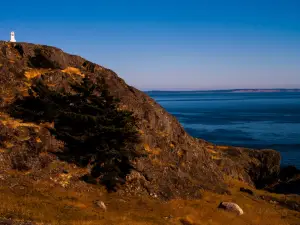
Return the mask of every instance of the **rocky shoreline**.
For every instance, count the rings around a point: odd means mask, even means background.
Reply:
[[[300,194],[300,170],[293,166],[281,166],[281,156],[279,151],[268,149],[263,149],[259,150],[228,146],[218,146],[210,143],[203,140],[199,140],[200,143],[205,146],[212,155],[216,162],[224,173],[229,176],[245,182],[258,189],[264,189],[274,193],[287,194]]]

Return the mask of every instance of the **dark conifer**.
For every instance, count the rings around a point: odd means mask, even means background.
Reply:
[[[66,149],[64,155],[81,166],[86,166],[88,163],[92,165],[91,176],[98,179],[110,189],[114,189],[120,183],[124,182],[126,175],[131,171],[131,160],[140,156],[135,146],[139,143],[139,138],[136,126],[136,121],[131,112],[118,109],[118,100],[111,96],[103,80],[99,80],[95,85],[89,79],[84,78],[82,84],[72,84],[72,93],[64,90],[57,91],[51,90],[45,85],[41,79],[36,81],[29,93],[29,97],[17,100],[12,108],[13,115],[35,122],[54,122],[54,128],[49,131],[58,139],[64,141]]]

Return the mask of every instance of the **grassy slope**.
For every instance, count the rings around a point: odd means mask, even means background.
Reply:
[[[126,197],[115,194],[109,194],[103,189],[82,183],[68,187],[64,187],[52,181],[40,181],[33,182],[29,177],[30,173],[23,174],[21,173],[11,172],[9,179],[1,182],[0,191],[0,217],[33,221],[41,223],[62,224],[106,224],[133,225],[138,224],[142,225],[177,224],[212,224],[256,224],[263,225],[268,224],[272,225],[279,224],[300,224],[300,213],[283,208],[279,205],[273,204],[239,191],[240,186],[246,187],[246,185],[234,180],[228,181],[232,195],[220,195],[205,191],[202,198],[198,200],[173,200],[168,202],[164,202],[144,196],[142,197]],[[217,209],[217,207],[220,201],[232,201],[238,203],[244,210],[245,214],[241,216],[237,216],[233,213]],[[108,208],[107,212],[104,212],[93,203],[95,199],[104,201]],[[269,194],[262,191],[255,191],[256,194]],[[283,198],[286,196],[274,195],[278,198]]]
[[[202,191],[202,198],[198,200],[175,200],[164,202],[149,196],[132,197],[118,193],[108,194],[104,189],[80,181],[77,179],[87,171],[77,168],[73,165],[53,159],[45,168],[34,168],[26,172],[22,172],[3,167],[3,161],[0,166],[0,218],[10,218],[17,220],[32,221],[43,224],[106,224],[130,225],[141,224],[146,225],[175,224],[179,225],[204,224],[257,224],[261,225],[270,224],[300,224],[300,213],[280,206],[239,191],[240,187],[249,187],[244,183],[231,179],[226,180],[232,195],[220,195],[206,191]],[[16,120],[2,113],[0,123],[15,130],[24,130],[24,128],[33,127],[39,128],[41,126]],[[233,201],[240,205],[246,214],[238,216],[232,213],[217,209],[217,207],[221,201]],[[27,133],[21,132],[6,143],[6,147],[1,150],[0,154],[6,155],[14,145],[19,145],[28,140]],[[267,195],[277,199],[284,199],[288,196],[271,194],[263,191],[254,190],[256,196]],[[108,209],[105,213],[94,204],[94,200],[101,200],[107,205]],[[69,173],[62,173],[63,169]]]

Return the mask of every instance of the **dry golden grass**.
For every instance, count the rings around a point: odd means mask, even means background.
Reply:
[[[214,150],[210,149],[207,150],[207,151],[212,154],[220,154]]]
[[[213,155],[210,157],[214,160],[220,160],[221,158],[219,156]]]
[[[184,154],[185,153],[181,150],[177,151],[177,153],[178,157],[182,157]]]
[[[138,131],[140,135],[144,135],[145,133],[143,130],[139,129]]]
[[[81,77],[85,77],[85,75],[81,73],[80,69],[72,67],[68,67],[63,70],[61,71],[70,75],[71,75],[75,74],[81,76]]]
[[[206,144],[205,147],[209,149],[214,149],[216,147],[214,145],[210,144]]]
[[[15,97],[11,95],[9,94],[11,93],[6,93],[4,94],[0,93],[2,94],[1,98],[4,104],[7,104],[12,103]]]
[[[50,70],[46,69],[31,69],[27,71],[26,70],[25,74],[24,74],[27,79],[32,79],[36,77],[40,76],[44,73]]]
[[[217,146],[218,149],[222,150],[226,150],[230,147],[226,146]]]
[[[7,141],[5,141],[2,143],[4,147],[8,149],[13,147],[15,145]]]
[[[157,148],[149,148],[151,147],[147,144],[144,144],[144,148],[147,153],[153,155],[159,155],[161,153],[161,149]]]
[[[280,207],[238,191],[240,186],[247,187],[243,183],[233,180],[228,180],[232,195],[221,195],[205,191],[202,192],[202,199],[196,200],[181,200],[179,199],[165,202],[147,197],[128,197],[115,194],[108,194],[101,188],[95,188],[76,190],[69,188],[63,188],[50,181],[40,182],[36,182],[31,185],[8,187],[10,186],[0,185],[0,217],[26,220],[30,220],[42,223],[61,224],[112,225],[163,225],[167,224],[174,225],[222,225],[226,224],[235,225],[247,224],[268,225],[276,225],[299,224],[300,218],[299,213]],[[240,205],[245,214],[241,216],[216,208],[221,201],[233,201]],[[92,202],[97,199],[104,201],[108,209],[105,213]]]
[[[13,118],[8,115],[4,113],[0,112],[0,122],[4,125],[8,127],[10,127],[14,129],[16,128],[23,127],[32,127],[37,129],[41,128],[39,126],[33,123],[24,123],[22,120]]]
[[[166,132],[160,131],[155,132],[158,133],[156,134],[162,137],[168,137],[169,134]],[[147,120],[146,123],[148,123]]]

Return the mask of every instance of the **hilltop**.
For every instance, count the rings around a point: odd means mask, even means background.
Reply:
[[[294,213],[288,219],[292,221],[300,215],[293,210],[299,210],[298,203],[285,196],[276,196],[260,198],[251,197],[247,200],[237,191],[240,186],[251,188],[270,188],[278,178],[280,171],[280,154],[273,150],[256,150],[226,146],[218,146],[189,136],[177,120],[146,94],[128,85],[113,71],[79,57],[65,53],[58,48],[33,44],[0,42],[0,120],[1,131],[0,168],[1,200],[3,206],[0,210],[0,217],[63,224],[94,224],[128,224],[127,219],[133,221],[129,224],[166,224],[163,214],[172,214],[167,224],[199,224],[193,219],[184,218],[189,214],[205,223],[210,224],[205,216],[198,216],[196,210],[203,210],[211,221],[215,212],[222,217],[216,217],[215,225],[224,219],[230,221],[233,217],[218,211],[214,207],[221,199],[241,201],[247,209],[245,220],[249,222],[254,215],[258,218],[252,224],[261,224],[271,215],[281,224],[285,224],[282,212]],[[121,130],[120,136],[126,136],[120,126],[133,119],[139,141],[133,146],[139,155],[130,159],[130,169],[128,173],[120,170],[125,180],[114,192],[109,194],[104,187],[85,178],[90,172],[89,166],[80,166],[70,159],[75,156],[66,151],[75,146],[70,144],[70,132],[79,129],[80,135],[71,138],[84,145],[78,147],[77,152],[81,156],[89,151],[83,140],[93,134],[86,134],[84,128],[65,120],[56,121],[56,111],[70,115],[75,112],[80,117],[83,109],[94,112],[96,102],[103,106],[97,106],[104,116],[100,121],[110,121],[110,125]],[[109,203],[110,212],[100,214],[94,204],[97,198]],[[94,84],[97,88],[105,87],[109,94],[102,90],[87,94],[89,88],[86,83]],[[286,208],[281,212],[264,200],[270,198]],[[257,207],[261,204],[265,211],[265,216],[253,211],[251,204]],[[111,98],[119,99],[116,110],[107,106]],[[48,102],[50,108],[54,107],[50,113],[39,104],[32,104],[37,97],[46,109]],[[117,120],[109,116],[117,111],[126,117]],[[234,223],[239,225],[244,218],[236,218]],[[107,152],[111,153],[120,150],[108,148]],[[119,215],[118,209],[123,210],[125,214]],[[263,190],[261,195],[268,195]],[[62,123],[63,129],[58,131]],[[43,215],[49,211],[49,216]],[[40,214],[36,214],[39,207]],[[179,207],[184,210],[178,212]]]
[[[112,71],[88,61],[80,57],[67,54],[57,48],[23,43],[14,44],[2,42],[0,43],[1,53],[0,57],[1,71],[0,83],[2,87],[1,98],[2,98],[1,105],[3,109],[13,102],[16,96],[23,95],[27,95],[27,90],[36,80],[41,79],[49,86],[56,90],[63,88],[68,89],[73,81],[80,82],[85,77],[93,82],[97,82],[96,78],[103,78],[111,95],[121,100],[120,101],[119,107],[133,112],[137,119],[137,124],[140,135],[142,139],[142,147],[149,156],[134,163],[136,166],[135,175],[141,179],[147,181],[148,187],[141,187],[146,193],[150,192],[165,198],[180,197],[196,197],[198,192],[194,190],[202,188],[221,192],[226,189],[220,172],[218,168],[202,146],[198,144],[197,140],[188,135],[176,119],[165,111],[162,107],[144,93],[128,85]],[[202,162],[201,164],[195,162]]]

